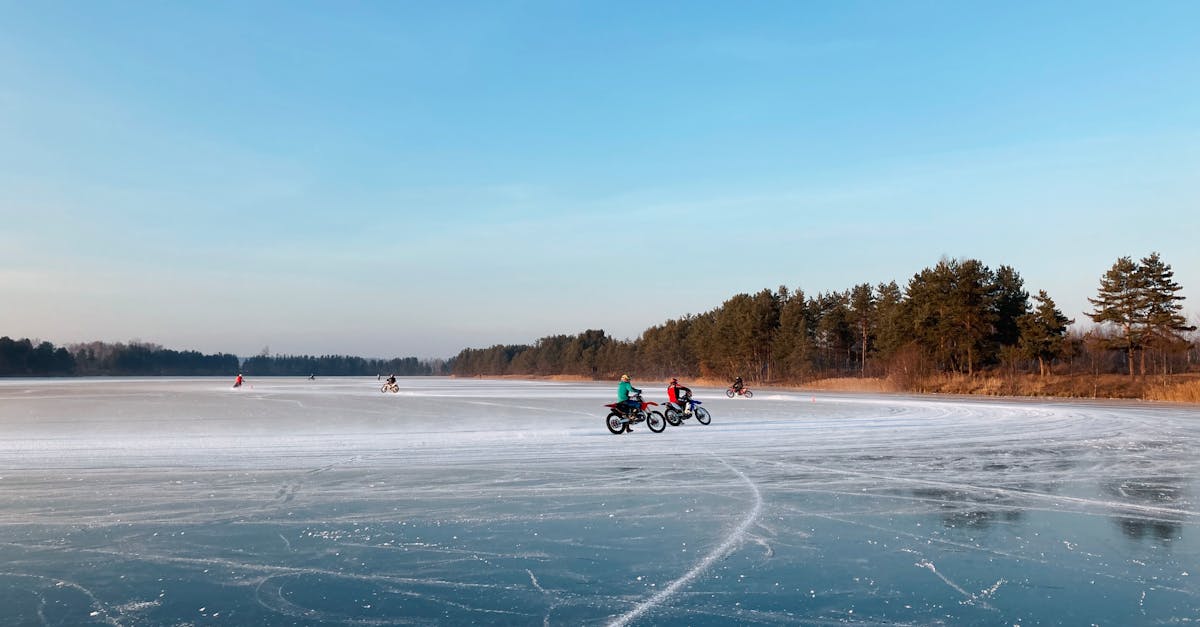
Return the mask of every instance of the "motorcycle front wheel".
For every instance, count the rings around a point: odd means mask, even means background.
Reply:
[[[704,408],[696,408],[695,412],[695,416],[698,422],[703,425],[708,425],[711,421],[711,416],[708,410]]]
[[[728,388],[726,392],[726,396],[729,398],[734,398],[735,394],[735,392],[732,388]]]
[[[652,411],[647,413],[646,418],[646,425],[653,433],[660,433],[664,431],[666,426],[664,415],[658,411]]]
[[[667,423],[673,426],[679,426],[682,421],[677,410],[673,408],[667,408],[664,413],[664,417]]]
[[[625,427],[620,414],[614,411],[607,416],[606,425],[609,431],[615,435],[623,432]]]

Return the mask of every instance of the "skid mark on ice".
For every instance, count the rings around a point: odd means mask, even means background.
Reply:
[[[937,536],[917,534],[904,530],[866,523],[859,520],[826,514],[807,512],[790,508],[782,508],[797,515],[809,515],[847,525],[854,525],[879,531],[889,535],[909,538],[923,545],[933,544],[952,548],[956,551],[976,552],[1009,559],[1019,563],[1030,563],[1045,567],[1055,563],[1043,554],[1039,557],[994,549],[973,544],[953,541]],[[1100,570],[1088,569],[1083,571],[1093,576],[1120,582],[1145,584],[1149,583],[1144,578]],[[1196,591],[1169,585],[1160,581],[1154,582],[1156,588],[1195,597],[1199,595]],[[1002,583],[1008,582],[1002,579],[980,595],[988,597],[992,596]],[[921,557],[921,553],[916,550],[902,547],[899,551],[912,554]],[[928,561],[923,556],[921,561]]]
[[[824,514],[809,514],[817,517],[847,525],[854,525],[875,530],[891,535],[906,537],[919,542],[950,547],[958,550],[976,552],[997,556],[1013,560],[1017,562],[1027,562],[1045,565],[1050,563],[1047,559],[1029,556],[1007,551],[1003,551],[962,542],[958,542],[935,536],[916,534],[908,531],[866,523],[857,520]],[[801,511],[794,511],[798,516],[806,513]],[[900,549],[915,554],[911,549]]]
[[[527,613],[470,606],[452,599],[486,598],[493,592],[526,592],[529,587],[512,584],[498,584],[452,581],[439,578],[425,578],[386,574],[355,573],[323,568],[305,568],[218,558],[196,558],[166,555],[140,554],[137,560],[143,563],[183,565],[210,570],[224,570],[255,573],[260,579],[229,581],[229,585],[254,585],[256,602],[262,607],[288,616],[334,618],[333,614],[303,607],[287,599],[283,594],[283,582],[302,577],[324,577],[332,580],[372,584],[384,587],[389,593],[417,598],[473,612],[525,617]],[[125,559],[130,557],[123,551],[50,547],[26,547],[115,557]],[[337,620],[363,624],[396,624],[397,618],[361,620],[346,616],[336,616]],[[103,605],[85,588],[57,579],[52,579],[58,585],[68,585],[81,591],[93,600],[94,605],[103,609]],[[413,592],[414,587],[448,591],[446,597]],[[537,583],[536,588],[546,595],[552,594]],[[119,625],[114,619],[106,618],[108,624]],[[13,576],[33,577],[14,573]]]
[[[759,545],[763,548],[764,552],[764,558],[768,559],[774,556],[775,552],[771,544],[764,539],[760,537],[754,537],[752,539],[754,543]]]
[[[1002,579],[998,581],[990,588],[983,591],[978,595],[972,594],[968,592],[956,583],[937,570],[933,562],[923,559],[915,564],[917,567],[924,568],[929,570],[946,584],[966,598],[965,604],[976,604],[983,608],[995,611],[995,608],[982,599],[991,596],[1005,580]]]
[[[763,505],[762,495],[757,485],[744,473],[718,457],[719,461],[741,478],[753,493],[754,504],[747,516],[726,538],[722,543],[710,552],[686,573],[647,600],[640,603],[631,610],[608,624],[614,627],[623,627],[678,593],[683,587],[689,584],[712,566],[715,562],[728,554],[741,542],[746,538],[748,530],[760,515]]]
[[[549,408],[545,407],[517,405],[516,404],[471,400],[473,401],[463,401],[467,404],[527,410],[554,414],[552,415],[569,414],[581,415],[590,417],[598,415],[598,412],[587,412],[559,407]]]
[[[513,590],[518,589],[508,585],[460,582],[434,578],[427,579],[394,575],[362,573],[356,574],[343,571],[321,568],[304,568],[251,562],[221,558],[195,558],[165,555],[138,555],[139,560],[146,563],[185,565],[200,567],[216,567],[259,574],[268,577],[310,575],[317,575],[353,581],[411,585],[415,584],[463,591],[496,590]],[[80,550],[72,549],[77,552],[105,555],[124,558],[129,557],[122,552],[97,549]]]
[[[288,581],[296,578],[318,574],[314,571],[303,571],[294,573],[284,573],[267,576],[255,588],[255,600],[262,607],[274,613],[295,618],[304,618],[325,623],[336,622],[345,624],[368,625],[423,624],[429,621],[417,619],[408,620],[401,617],[391,616],[375,618],[329,610],[319,610],[300,605],[288,599],[285,593],[285,586]],[[380,590],[389,595],[407,597],[429,603],[433,603],[465,611],[471,614],[500,615],[511,621],[516,617],[528,617],[526,613],[508,610],[478,607],[446,597],[421,593],[408,588],[399,587],[394,583],[386,583],[386,578],[374,578],[375,582],[385,582]],[[325,576],[362,582],[364,578],[343,574],[339,575],[323,572]],[[423,585],[428,582],[414,581],[411,585]]]
[[[548,594],[548,592],[542,587],[534,574],[530,569],[525,569],[530,578],[532,584],[535,589],[544,594]]]
[[[560,606],[561,602],[554,594],[542,587],[536,576],[530,569],[526,569],[526,573],[529,575],[532,586],[538,591],[551,599],[551,603],[547,608],[543,618],[543,623],[544,627],[548,627],[551,623],[551,614]]]
[[[268,577],[259,582],[255,589],[255,601],[261,606],[275,613],[295,617],[311,617],[317,613],[313,610],[297,605],[284,597],[281,584],[274,582],[272,578]]]
[[[868,478],[878,480],[924,485],[1008,496],[1014,496],[1093,506],[1099,506],[1113,509],[1170,516],[1200,516],[1197,512],[1187,510],[1115,501],[1068,496],[1001,487],[981,486],[968,483],[952,482],[887,475],[837,468],[833,468],[793,462],[780,462],[780,465],[802,468],[806,470]]]
[[[287,481],[276,490],[274,500],[277,505],[287,504],[293,501],[299,491],[305,484],[304,478]],[[359,455],[355,455],[346,459],[308,470],[303,473],[302,477],[307,478],[313,477],[329,471],[340,466],[358,463],[362,461],[363,456]]]
[[[76,583],[57,578],[53,578],[25,573],[7,572],[0,572],[0,579],[9,578],[21,580],[31,580],[40,588],[69,588],[77,591],[84,595],[90,602],[92,607],[97,608],[90,613],[89,618],[119,627],[121,623],[112,616],[112,612],[88,589]],[[44,606],[45,600],[42,594],[34,590],[30,590]],[[46,624],[45,617],[41,616],[43,624]]]

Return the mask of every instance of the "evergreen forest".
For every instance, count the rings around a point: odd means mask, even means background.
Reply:
[[[977,259],[945,259],[913,275],[906,283],[859,284],[842,291],[812,294],[785,287],[735,295],[711,311],[670,320],[647,329],[634,340],[618,340],[599,330],[544,337],[531,345],[502,345],[461,351],[451,362],[455,375],[572,375],[595,378],[613,378],[627,372],[643,379],[678,377],[729,380],[736,376],[762,383],[799,383],[829,378],[872,377],[889,379],[895,389],[921,389],[921,382],[938,375],[972,377],[980,373],[1125,373],[1133,375],[1184,373],[1197,367],[1197,340],[1182,313],[1182,297],[1170,266],[1155,252],[1138,261],[1122,256],[1103,277],[1089,317],[1095,323],[1087,331],[1071,331],[1072,322],[1043,289],[1031,296],[1018,272],[1009,266],[989,267]]]

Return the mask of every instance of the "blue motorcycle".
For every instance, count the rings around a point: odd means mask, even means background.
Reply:
[[[672,426],[680,426],[684,420],[695,417],[696,421],[703,425],[708,425],[711,421],[711,416],[708,410],[700,406],[702,402],[689,397],[681,400],[680,404],[672,403],[667,403],[664,412],[664,417],[668,424]]]

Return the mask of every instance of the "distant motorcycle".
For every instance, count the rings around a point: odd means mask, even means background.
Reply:
[[[612,403],[604,405],[611,409],[606,419],[606,426],[612,434],[620,434],[629,430],[630,425],[638,423],[645,422],[647,426],[652,432],[661,433],[667,426],[662,412],[655,410],[648,410],[649,407],[658,405],[657,403],[643,401],[640,393],[629,398],[639,403],[640,407],[631,411],[622,403]]]
[[[740,389],[736,389],[731,386],[726,390],[726,396],[729,398],[733,398],[736,396],[743,396],[748,399],[753,397],[753,393],[748,388],[744,387]]]
[[[386,383],[381,387],[380,391],[384,393],[389,393],[387,392],[395,393],[399,393],[399,388],[398,384],[394,383]]]
[[[664,417],[667,423],[673,426],[680,426],[684,420],[694,416],[699,423],[703,425],[708,425],[711,421],[711,416],[708,410],[699,406],[703,403],[688,396],[677,405],[673,403],[668,403],[664,411]]]

